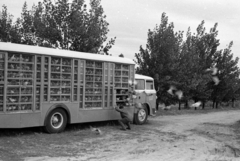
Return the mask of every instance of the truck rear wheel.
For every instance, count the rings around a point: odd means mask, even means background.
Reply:
[[[64,131],[65,128],[67,124],[67,116],[65,111],[61,109],[56,109],[52,111],[48,114],[48,115],[45,122],[44,130],[49,133],[59,133],[63,131]]]

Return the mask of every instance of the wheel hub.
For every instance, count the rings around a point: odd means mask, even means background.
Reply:
[[[141,109],[138,114],[139,119],[140,121],[144,121],[146,116],[146,114],[145,110]]]
[[[51,121],[52,127],[56,128],[56,129],[62,126],[63,122],[63,117],[60,113],[56,113],[52,116]]]
[[[54,116],[53,120],[52,121],[55,125],[58,121],[59,123],[59,120],[57,116]]]

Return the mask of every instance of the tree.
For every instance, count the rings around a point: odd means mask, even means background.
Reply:
[[[100,4],[101,0],[90,0],[90,9],[91,10],[87,11],[87,6],[83,0],[74,0],[71,4],[66,0],[63,1],[59,0],[54,4],[52,4],[51,0],[44,0],[43,7],[41,7],[39,3],[38,12],[45,9],[45,13],[42,14],[41,18],[46,30],[48,31],[49,36],[39,34],[39,37],[47,37],[51,44],[56,47],[64,49],[68,49],[78,51],[96,53],[102,49],[107,55],[109,49],[106,50],[105,48],[109,48],[113,44],[115,39],[111,39],[104,49],[103,43],[107,40],[108,26],[109,25],[106,20],[102,6]]]
[[[233,43],[230,43],[228,48],[223,50],[217,50],[219,44],[217,27],[217,23],[211,28],[209,32],[206,32],[204,25],[204,21],[201,22],[197,28],[197,33],[192,34],[190,28],[188,29],[185,42],[183,39],[183,32],[174,33],[174,27],[173,23],[168,24],[168,18],[163,12],[160,25],[155,27],[153,31],[149,30],[146,48],[145,50],[141,45],[139,53],[135,54],[136,59],[135,61],[138,66],[135,73],[138,73],[148,75],[155,78],[155,86],[158,92],[158,101],[168,104],[179,102],[179,109],[182,101],[186,102],[184,107],[188,107],[188,100],[192,99],[196,102],[201,100],[203,104],[203,109],[207,100],[212,99],[215,104],[223,100],[235,99],[239,97],[240,89],[236,88],[239,81],[239,70],[237,66],[238,58],[234,60],[230,50]],[[175,95],[171,95],[166,92],[172,84],[177,90],[182,90],[184,97],[179,101]],[[214,84],[212,74],[206,71],[206,69],[216,67],[219,69],[217,76],[220,80],[220,84]]]
[[[35,38],[35,30],[33,24],[33,11],[28,11],[27,8],[27,3],[25,2],[23,6],[21,15],[21,19],[18,19],[18,20],[20,24],[19,34],[21,35],[21,44],[34,45],[36,45]]]
[[[174,33],[174,27],[173,23],[168,24],[168,18],[164,12],[161,18],[161,23],[154,28],[152,32],[149,28],[146,49],[140,46],[140,52],[135,54],[136,59],[135,61],[138,66],[136,70],[136,73],[147,75],[155,78],[155,86],[158,90],[158,95],[159,101],[166,103],[164,104],[169,104],[172,102],[177,101],[166,92],[170,85],[176,83],[177,61],[177,56],[180,51],[180,45],[182,42],[182,32]]]
[[[8,13],[7,10],[7,6],[3,5],[2,7],[2,11],[0,13],[0,41],[6,42],[10,42],[11,39],[10,34],[12,26],[12,20],[13,16]]]
[[[100,4],[101,0],[90,0],[90,7],[89,11],[86,4],[84,4],[84,0],[74,0],[70,2],[67,0],[55,0],[53,3],[52,0],[43,0],[43,2],[39,2],[37,5],[33,5],[31,10],[27,10],[27,3],[25,2],[23,6],[22,11],[21,18],[18,19],[14,27],[14,31],[20,35],[20,42],[16,41],[15,42],[24,44],[33,45],[43,46],[47,47],[71,50],[84,52],[97,53],[104,53],[109,56],[109,51],[114,44],[116,37],[110,39],[106,44],[107,38],[107,33],[109,32],[108,25],[109,25],[104,14],[103,8]],[[7,18],[4,13],[4,23]]]
[[[215,104],[217,109],[218,107],[218,103],[223,100],[228,100],[231,95],[231,99],[235,100],[237,96],[238,86],[237,87],[239,80],[239,74],[240,72],[238,67],[237,65],[239,60],[238,56],[234,61],[233,56],[233,54],[231,52],[231,48],[233,44],[233,42],[230,42],[227,48],[223,50],[217,51],[215,57],[214,56],[216,66],[218,69],[218,77],[220,81],[220,83],[216,86],[214,86],[212,95],[213,105],[213,109]]]
[[[4,42],[8,42],[19,43],[21,42],[21,35],[19,34],[20,22],[17,20],[14,24],[13,21],[13,16],[7,12],[7,6],[3,5],[2,7],[2,11],[0,13],[0,41]]]
[[[182,51],[182,55],[186,55],[187,59],[189,59],[189,61],[185,60],[187,62],[189,62],[182,66],[186,66],[185,67],[184,73],[188,75],[187,79],[183,80],[183,83],[185,86],[184,90],[185,94],[196,102],[198,101],[202,101],[203,105],[203,109],[205,104],[205,103],[209,98],[211,95],[212,89],[209,84],[212,80],[211,75],[206,73],[206,69],[214,66],[214,61],[213,57],[216,52],[219,45],[219,41],[217,38],[218,33],[217,28],[217,23],[215,24],[213,28],[211,28],[209,33],[208,34],[205,30],[204,23],[206,22],[202,21],[197,28],[197,33],[192,35],[191,35],[190,30],[189,28],[187,35],[187,39],[185,42],[186,49]],[[188,73],[185,72],[186,71],[188,71]],[[182,71],[184,70],[179,70]]]

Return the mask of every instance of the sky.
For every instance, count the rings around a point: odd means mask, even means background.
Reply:
[[[117,56],[121,54],[131,59],[135,59],[135,53],[139,53],[139,49],[141,45],[145,48],[147,41],[147,35],[148,29],[154,30],[155,26],[160,24],[162,12],[165,12],[168,17],[168,21],[174,23],[174,31],[184,31],[185,35],[190,26],[192,33],[196,33],[196,29],[203,19],[205,21],[206,33],[213,27],[215,23],[219,23],[217,29],[219,32],[217,38],[221,41],[218,50],[226,48],[231,41],[233,41],[232,54],[233,52],[234,57],[240,57],[240,0],[101,0],[101,4],[107,17],[106,19],[109,24],[109,32],[107,36],[110,39],[116,37],[115,45],[110,50],[110,54]],[[0,7],[4,4],[8,7],[8,12],[15,16],[14,18],[20,17],[21,12],[24,1],[27,2],[29,9],[33,4],[44,0],[0,0]]]

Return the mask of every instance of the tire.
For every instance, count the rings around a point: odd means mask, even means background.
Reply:
[[[146,106],[144,105],[143,104],[143,108],[139,109],[137,112],[136,114],[135,112],[134,119],[135,124],[140,125],[144,124],[145,123],[146,123],[148,116],[148,111]]]
[[[48,115],[45,121],[45,123],[44,130],[48,133],[59,133],[63,131],[64,131],[65,128],[67,124],[67,116],[65,111],[61,109],[56,109],[52,111],[48,114]]]

